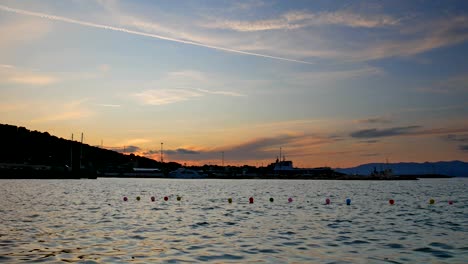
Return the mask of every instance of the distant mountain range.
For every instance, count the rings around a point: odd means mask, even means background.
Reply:
[[[392,169],[394,175],[413,175],[434,174],[438,174],[450,176],[461,177],[468,177],[468,163],[460,161],[441,161],[439,162],[432,162],[416,163],[412,162],[392,163],[373,163],[365,164],[350,168],[339,168],[335,169],[335,171],[347,174],[352,174],[369,175],[374,169],[374,168],[378,171],[386,169]]]

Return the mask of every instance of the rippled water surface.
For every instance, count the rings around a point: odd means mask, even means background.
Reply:
[[[450,179],[379,182],[355,181],[213,180],[128,179],[100,179],[92,180],[0,180],[0,262],[26,262],[147,263],[162,262],[273,263],[466,263],[468,259],[468,179]],[[350,206],[345,205],[346,197],[353,201]],[[327,197],[331,199],[331,205],[324,205]],[[389,205],[388,199],[395,199],[395,205]],[[249,204],[248,197],[254,197],[254,204]],[[170,201],[164,202],[163,196],[168,196]],[[428,204],[432,197],[436,204]],[[122,201],[124,196],[130,199],[126,202]],[[232,198],[232,204],[228,204],[228,198]],[[151,203],[151,196],[157,199]],[[447,203],[453,199],[453,206]],[[290,196],[294,202],[288,203]],[[175,199],[179,194],[181,201]],[[138,195],[142,201],[135,200]]]

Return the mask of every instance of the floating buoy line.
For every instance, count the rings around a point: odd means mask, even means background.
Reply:
[[[345,201],[344,201],[347,206],[351,205],[351,199],[346,197]],[[388,201],[389,205],[395,205],[397,202],[393,199],[389,199]],[[325,201],[325,205],[330,205],[331,203],[331,199],[326,197]],[[429,205],[433,205],[436,203],[434,199],[432,197],[428,202]],[[252,204],[254,203],[254,199],[253,197],[249,197],[248,199],[248,203]],[[129,202],[129,197],[125,196],[122,198],[123,202]],[[294,199],[290,196],[287,200],[287,203],[293,203]],[[156,197],[151,195],[150,199],[151,203],[156,201]],[[182,196],[177,195],[176,198],[177,201],[182,201]],[[169,201],[169,197],[164,195],[163,199],[165,202]],[[231,204],[233,203],[233,199],[231,198],[227,198],[227,202]],[[452,200],[448,200],[448,205],[453,205],[455,202]],[[270,203],[272,203],[276,200],[272,197],[268,199]],[[140,196],[136,196],[136,201],[141,201],[141,197]],[[309,201],[306,202],[309,203]]]

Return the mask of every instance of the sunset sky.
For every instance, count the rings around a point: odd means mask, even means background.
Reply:
[[[293,160],[296,167],[348,167],[369,162],[468,160],[468,1],[268,1],[109,1],[103,0],[71,1],[19,1],[1,0],[0,5],[0,123],[22,126],[70,139],[72,132],[77,140],[82,131],[87,144],[124,151],[159,159],[160,142],[164,142],[165,160],[191,164],[221,164],[222,151],[227,165],[267,165],[277,158],[281,146],[287,160]]]

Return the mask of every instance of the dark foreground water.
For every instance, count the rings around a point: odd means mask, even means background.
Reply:
[[[121,179],[100,179],[92,180],[0,180],[0,262],[26,262],[141,263],[180,262],[247,263],[468,263],[468,179],[452,179],[380,182],[356,181],[214,180]],[[353,201],[349,207],[344,203],[348,196]],[[331,199],[331,205],[324,205],[326,197]],[[256,200],[252,205],[247,202],[250,196]],[[388,199],[395,199],[395,205],[389,205]],[[155,195],[156,201],[151,203],[150,197]],[[163,196],[168,196],[170,201],[164,202]],[[128,203],[121,199],[128,195]],[[432,197],[436,204],[428,204]],[[232,198],[232,204],[228,204],[228,198]],[[447,203],[453,199],[453,206]],[[288,203],[290,196],[294,202]],[[135,200],[138,195],[142,201]],[[182,199],[177,202],[178,194]],[[273,204],[268,200],[274,198]]]

